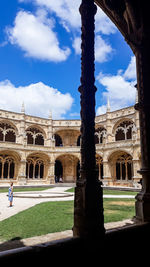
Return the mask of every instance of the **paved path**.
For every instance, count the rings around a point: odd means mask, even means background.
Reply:
[[[35,205],[43,202],[54,201],[65,201],[72,200],[74,199],[73,194],[74,193],[70,194],[71,196],[66,197],[68,196],[62,197],[62,195],[61,194],[68,189],[70,189],[67,187],[59,187],[55,188],[52,188],[47,190],[34,192],[27,192],[29,193],[27,194],[32,193],[32,199],[30,196],[29,198],[27,197],[14,197],[13,202],[13,206],[11,207],[9,207],[9,203],[7,195],[7,193],[0,193],[0,221],[1,221],[14,215],[21,211],[29,208]],[[45,194],[46,192],[53,193],[53,195],[51,194],[53,197],[47,197],[46,199]],[[38,198],[40,197],[35,198],[33,197],[37,194],[40,195],[44,194],[44,197]],[[16,191],[16,195],[20,194],[17,192]],[[24,191],[24,196],[26,195],[26,192],[25,193]],[[54,198],[54,194],[55,192],[55,196]],[[22,195],[23,193],[23,192],[21,193]],[[15,191],[14,194],[15,196]]]

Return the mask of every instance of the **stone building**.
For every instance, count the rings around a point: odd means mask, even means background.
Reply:
[[[3,185],[13,180],[15,185],[32,184],[52,184],[59,181],[60,177],[66,182],[75,182],[80,173],[80,128],[81,124],[80,120],[53,120],[51,113],[48,119],[26,115],[24,105],[22,105],[21,113],[10,112],[4,110],[0,110],[0,184]],[[102,180],[104,185],[139,186],[140,175],[136,172],[140,169],[140,143],[139,120],[139,115],[133,106],[110,112],[110,107],[108,102],[106,114],[101,115],[96,117],[95,122],[96,165],[97,174],[100,180]]]

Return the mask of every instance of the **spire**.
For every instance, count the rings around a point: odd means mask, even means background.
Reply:
[[[110,112],[110,105],[109,96],[107,99],[107,107],[106,112]]]
[[[49,119],[52,119],[52,111],[50,109],[49,114]]]
[[[25,108],[24,103],[23,101],[21,109],[21,113],[25,113]]]

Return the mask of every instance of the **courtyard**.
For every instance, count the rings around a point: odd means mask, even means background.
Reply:
[[[2,251],[18,247],[34,245],[72,236],[74,195],[74,188],[63,185],[55,187],[47,188],[33,188],[23,188],[24,189],[14,188],[14,196],[13,207],[10,209],[7,194],[7,189],[0,189],[0,232],[1,233],[0,240],[0,251]],[[104,200],[105,229],[111,229],[129,225],[134,223],[133,218],[135,213],[134,209],[135,203],[135,196],[137,192],[113,190],[104,189],[103,202]]]

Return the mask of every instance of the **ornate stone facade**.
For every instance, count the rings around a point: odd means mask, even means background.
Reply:
[[[80,130],[81,124],[80,120],[53,120],[51,116],[47,119],[43,118],[26,115],[23,107],[21,113],[18,113],[0,110],[0,185],[5,184],[13,180],[15,184],[52,184],[58,181],[61,177],[64,182],[75,182],[79,175],[80,171]],[[99,179],[102,180],[104,185],[135,186],[139,186],[138,182],[142,176],[136,171],[140,169],[140,160],[141,156],[140,147],[139,116],[138,112],[132,106],[111,112],[108,106],[106,114],[101,115],[96,117],[95,122],[96,164],[96,169]]]

